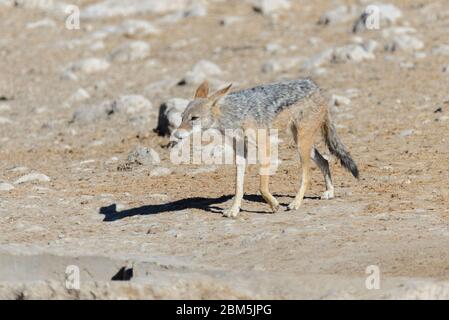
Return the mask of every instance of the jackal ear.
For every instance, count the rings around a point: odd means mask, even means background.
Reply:
[[[207,98],[207,97],[209,93],[209,85],[206,79],[197,89],[195,94],[194,98]]]
[[[228,94],[232,86],[232,84],[231,84],[226,87],[216,92],[212,95],[209,98],[210,101],[212,101],[213,106],[219,99]]]

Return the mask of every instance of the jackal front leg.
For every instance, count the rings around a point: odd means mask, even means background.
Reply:
[[[235,195],[233,199],[233,202],[230,208],[224,211],[223,215],[226,217],[236,217],[240,211],[242,201],[244,192],[243,190],[244,188],[244,179],[246,164],[245,165],[245,160],[243,158],[243,163],[237,163],[236,170],[235,193]]]

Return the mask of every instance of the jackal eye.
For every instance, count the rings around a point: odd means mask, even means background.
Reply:
[[[191,121],[194,121],[199,119],[200,118],[196,116],[192,116],[191,119]]]

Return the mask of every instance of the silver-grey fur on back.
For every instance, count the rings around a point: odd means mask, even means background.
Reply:
[[[230,93],[219,102],[222,116],[221,125],[226,124],[226,129],[239,127],[246,118],[246,116],[251,116],[257,123],[264,124],[269,124],[279,112],[316,92],[319,88],[317,84],[310,79],[304,79],[284,81],[259,86]]]

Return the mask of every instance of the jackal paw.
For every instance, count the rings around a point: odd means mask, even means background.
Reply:
[[[321,199],[327,200],[332,199],[336,196],[334,196],[334,191],[332,190],[328,190],[326,191],[322,194]]]
[[[273,202],[269,204],[272,211],[272,213],[276,213],[280,208],[280,205],[278,201],[276,200],[273,201]]]
[[[301,204],[301,202],[295,200],[288,205],[288,210],[298,210],[300,208]]]
[[[237,217],[238,213],[239,213],[240,209],[241,208],[237,207],[232,206],[231,208],[227,209],[223,212],[223,216],[226,217],[234,218]]]

